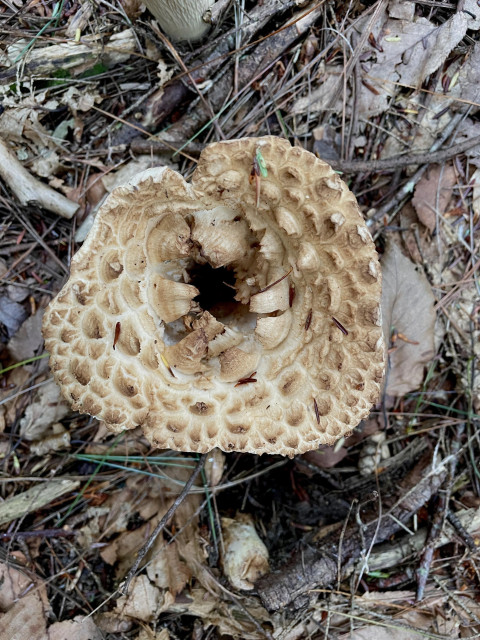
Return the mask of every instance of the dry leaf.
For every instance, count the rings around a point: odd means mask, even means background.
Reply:
[[[56,174],[61,164],[59,155],[54,151],[46,149],[42,149],[37,157],[31,161],[29,167],[33,173],[41,177],[50,178]]]
[[[90,617],[77,616],[72,620],[53,623],[48,629],[48,640],[103,640],[104,636]]]
[[[97,536],[111,535],[120,532],[120,534],[101,550],[100,555],[105,562],[112,565],[116,564],[115,573],[117,578],[124,577],[132,565],[132,558],[144,544],[153,529],[161,518],[171,505],[171,501],[166,495],[165,482],[159,478],[147,478],[143,476],[133,476],[127,480],[126,487],[110,496],[102,506],[108,508],[108,518],[89,523],[90,531],[85,531],[85,541],[96,531]],[[127,531],[128,522],[134,513],[138,513],[144,524],[132,530]]]
[[[137,640],[170,640],[170,635],[167,629],[163,629],[159,631],[155,632],[149,628],[147,629],[142,629],[136,639]]]
[[[434,356],[434,333],[436,316],[433,308],[435,301],[431,288],[423,272],[404,256],[398,246],[394,242],[390,242],[381,262],[383,276],[382,297],[382,306],[383,326],[386,343],[390,343],[392,329],[406,337],[409,341],[419,343],[414,345],[398,338],[395,344],[395,350],[390,353],[388,370],[386,377],[386,394],[394,396],[401,396],[419,387],[424,379],[424,367]]]
[[[349,450],[345,447],[341,447],[337,449],[331,446],[321,445],[317,450],[305,453],[302,457],[312,464],[320,468],[331,468],[337,465],[341,460],[347,456]]]
[[[472,207],[475,221],[477,221],[480,217],[480,168],[477,168],[474,173],[472,177],[471,182],[473,186]]]
[[[60,100],[61,104],[68,106],[72,113],[76,115],[77,111],[86,112],[90,110],[94,105],[96,103],[100,103],[102,99],[98,91],[94,90],[79,89],[75,87],[71,87],[61,96]]]
[[[157,587],[168,590],[175,596],[182,592],[187,583],[190,579],[191,575],[186,566],[178,557],[178,551],[176,543],[167,544],[164,540],[161,539],[156,541],[154,548],[152,550],[146,569],[147,576]]]
[[[52,434],[33,443],[30,448],[31,454],[42,457],[52,451],[56,451],[68,449],[70,446],[70,433],[65,429],[61,423],[54,423],[52,426]]]
[[[390,0],[388,7],[388,12],[391,18],[394,18],[404,20],[408,20],[412,21],[414,19],[415,11],[415,2],[408,0]]]
[[[1,563],[0,566],[0,610],[5,611],[11,608],[15,603],[32,585],[33,581],[28,575],[11,565]]]
[[[383,113],[389,106],[391,98],[397,93],[398,85],[419,86],[426,78],[440,67],[452,50],[464,37],[468,29],[476,25],[470,14],[463,12],[458,12],[438,27],[425,18],[420,17],[413,21],[390,19],[379,21],[373,31],[377,47],[374,51],[370,43],[366,49],[372,54],[371,59],[362,64],[364,84],[360,93],[359,108],[362,116],[366,118]],[[367,15],[366,20],[371,19]]]
[[[115,611],[99,611],[94,617],[95,622],[99,628],[106,633],[113,634],[123,634],[129,631],[133,625],[133,621],[120,619],[118,615]]]
[[[172,602],[165,611],[186,614],[200,618],[205,627],[212,625],[218,627],[217,633],[220,638],[225,633],[228,637],[239,638],[243,640],[265,640],[265,633],[261,627],[265,624],[271,626],[271,618],[267,611],[258,603],[258,598],[242,597],[242,605],[241,609],[232,603],[230,599],[226,601],[199,586],[191,589],[187,597]]]
[[[46,634],[46,618],[49,612],[49,606],[44,583],[36,579],[32,579],[14,567],[0,563],[0,638],[14,640],[45,640]],[[27,595],[23,594],[30,589]]]
[[[39,440],[50,428],[52,424],[62,419],[71,410],[62,397],[59,388],[52,379],[38,390],[34,401],[29,404],[25,411],[24,417],[20,420],[20,433],[26,440]]]
[[[4,389],[0,389],[0,400],[5,404],[2,404],[6,426],[9,426],[15,422],[18,418],[17,409],[22,403],[22,396],[15,393],[20,390],[21,390],[28,380],[30,376],[30,374],[27,367],[18,367],[8,372],[8,386]],[[7,399],[12,396],[14,397],[10,400]]]
[[[46,634],[46,619],[47,611],[38,595],[34,592],[19,600],[7,613],[0,613],[0,638],[7,640],[45,640]]]
[[[146,3],[142,3],[141,0],[121,0],[121,5],[126,14],[129,18],[133,19],[137,18],[140,14],[142,9],[140,8]]]
[[[27,314],[23,306],[16,302],[11,301],[8,296],[0,296],[0,325],[2,324],[5,326],[8,336],[11,337],[16,333],[26,318]]]
[[[394,624],[393,622],[386,627],[372,625],[363,627],[356,630],[351,633],[339,636],[340,640],[412,640],[412,633],[411,629],[394,629]]]
[[[131,583],[129,594],[118,599],[116,608],[119,614],[123,617],[130,617],[147,622],[156,619],[160,613],[160,609],[163,602],[163,598],[161,590],[153,585],[146,575],[141,575],[134,578]]]
[[[40,308],[36,313],[28,318],[21,326],[14,337],[9,341],[8,348],[9,352],[13,359],[17,362],[33,357],[38,354],[43,344],[43,338],[41,334],[41,329],[44,310]],[[45,358],[45,368],[47,368],[47,363]]]
[[[415,192],[412,202],[420,221],[432,232],[434,231],[438,215],[444,214],[447,209],[453,193],[453,188],[457,182],[457,176],[453,165],[439,166],[441,165],[433,165],[422,177],[415,188]]]
[[[456,111],[468,111],[471,116],[480,108],[480,44],[478,41],[460,70],[457,80],[453,87],[449,90],[447,95],[456,98],[461,98],[462,102],[454,101],[452,105]],[[480,17],[478,5],[474,12]]]

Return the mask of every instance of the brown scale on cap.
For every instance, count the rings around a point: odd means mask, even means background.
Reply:
[[[279,138],[265,137],[215,143],[204,149],[190,185],[178,174],[166,168],[149,169],[113,192],[101,208],[89,236],[72,261],[70,279],[46,311],[43,330],[53,375],[75,410],[93,414],[115,432],[140,426],[153,446],[205,453],[215,447],[228,451],[293,455],[330,443],[351,431],[368,413],[378,396],[385,363],[380,312],[380,269],[374,245],[352,193],[327,163]],[[265,167],[257,185],[250,182],[252,162],[260,157]]]

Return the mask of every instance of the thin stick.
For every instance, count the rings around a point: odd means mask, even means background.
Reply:
[[[374,220],[380,220],[393,209],[400,205],[403,199],[411,193],[429,166],[425,164],[418,168],[414,174],[407,181],[394,197],[389,200],[381,207],[377,211],[372,218]],[[457,113],[445,128],[440,137],[434,142],[430,148],[431,153],[436,152],[456,130],[461,121],[465,116],[461,113]]]
[[[9,540],[17,538],[23,539],[38,538],[51,538],[72,537],[77,535],[77,532],[72,530],[56,529],[42,529],[44,530],[22,531],[0,533],[0,540]]]
[[[161,519],[145,544],[140,550],[134,563],[127,575],[124,583],[119,590],[123,595],[127,595],[130,584],[132,580],[135,576],[142,561],[152,546],[158,536],[163,530],[178,508],[188,495],[193,484],[205,465],[207,454],[202,454],[195,469],[179,495],[177,497],[174,502]]]
[[[330,162],[333,168],[347,173],[364,172],[372,172],[385,171],[413,165],[419,165],[445,162],[455,156],[463,153],[476,146],[480,145],[480,136],[476,136],[456,144],[446,149],[434,152],[428,152],[412,154],[404,154],[381,160],[370,160],[348,161],[338,160]]]
[[[106,116],[112,118],[112,119],[125,125],[126,126],[138,131],[143,134],[148,136],[153,141],[157,141],[158,139],[143,128],[132,123],[122,118],[100,108],[94,105],[93,104],[92,108]],[[183,156],[197,164],[197,159],[170,144],[169,142],[162,139],[162,144],[173,151],[177,154],[179,153]]]

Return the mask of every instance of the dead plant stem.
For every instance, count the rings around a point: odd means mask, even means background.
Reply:
[[[197,465],[181,492],[175,499],[173,503],[158,523],[154,530],[143,547],[139,551],[136,560],[129,571],[123,584],[119,590],[123,595],[127,595],[130,584],[132,580],[135,576],[141,563],[159,535],[163,530],[176,511],[188,495],[192,486],[205,465],[207,454],[202,454],[198,461]]]
[[[383,160],[333,161],[331,163],[334,168],[346,173],[369,172],[375,172],[386,171],[413,165],[426,165],[434,163],[442,163],[480,144],[480,136],[476,136],[456,144],[446,149],[434,152],[428,152],[413,154],[404,154]]]

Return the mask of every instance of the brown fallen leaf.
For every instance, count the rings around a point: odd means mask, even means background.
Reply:
[[[0,638],[16,640],[45,640],[46,634],[46,619],[50,612],[50,608],[47,597],[45,584],[36,578],[31,578],[21,571],[13,566],[2,563],[0,567]]]
[[[46,455],[50,452],[64,450],[70,448],[70,434],[61,423],[57,422],[51,425],[51,432],[48,436],[41,439],[41,440],[32,442],[30,449],[32,454],[41,457]]]
[[[178,613],[200,618],[202,623],[205,628],[211,625],[217,627],[217,633],[219,637],[225,636],[247,640],[264,640],[266,636],[261,626],[269,627],[272,623],[272,618],[266,610],[258,604],[258,598],[243,596],[241,609],[229,599],[225,600],[210,591],[206,590],[202,587],[193,587],[184,598],[171,603],[165,611],[171,613]]]
[[[480,217],[480,169],[477,168],[472,176],[473,190],[472,203],[472,207],[474,215],[474,221],[477,221]]]
[[[420,221],[433,233],[437,222],[437,215],[443,215],[447,209],[453,193],[453,189],[457,182],[457,176],[453,165],[439,166],[441,165],[434,165],[425,173],[417,184],[412,202]]]
[[[469,111],[470,115],[478,111],[480,102],[480,43],[477,42],[465,61],[459,72],[458,78],[452,89],[449,90],[447,95],[456,98],[460,98],[461,101],[452,100],[452,107],[458,111]],[[479,14],[478,5],[474,10],[477,17],[477,23]]]
[[[380,625],[371,625],[365,626],[345,635],[340,635],[340,640],[412,640],[412,630],[407,628],[395,628],[395,623],[392,623],[384,627]]]
[[[366,84],[362,84],[359,102],[359,109],[363,117],[367,118],[382,113],[389,107],[391,99],[397,92],[397,83],[412,87],[420,86],[427,76],[439,69],[454,47],[462,40],[468,29],[476,27],[476,22],[469,13],[460,11],[438,26],[421,16],[413,20],[402,20],[390,19],[378,21],[373,33],[374,38],[381,50],[376,50],[374,55],[362,65],[364,73],[362,78]],[[367,50],[371,51],[372,47],[368,45]],[[368,21],[369,15],[364,19]]]
[[[52,435],[51,426],[61,420],[71,410],[64,400],[56,384],[53,379],[48,381],[45,385],[39,388],[35,395],[34,399],[28,406],[20,422],[20,434],[27,440],[40,440],[45,437]]]
[[[43,338],[41,334],[41,328],[43,316],[43,309],[39,309],[36,313],[25,320],[15,335],[9,342],[8,346],[8,350],[14,362],[24,361],[41,353],[40,349],[43,344]],[[47,368],[46,358],[44,369],[45,371]]]
[[[48,629],[48,640],[103,640],[104,637],[102,633],[91,618],[81,616],[77,616],[72,620],[53,623]]]
[[[133,578],[128,596],[122,596],[118,599],[116,608],[119,614],[123,618],[133,618],[147,622],[156,619],[160,613],[160,609],[163,603],[163,598],[162,591],[151,583],[149,579],[146,575],[141,575]]]
[[[27,595],[16,603],[14,606],[5,613],[0,613],[0,637],[7,639],[22,640],[45,640],[46,634],[46,623],[47,611],[39,597],[34,593]]]
[[[140,631],[138,636],[137,636],[136,640],[170,640],[170,635],[167,629],[162,629],[159,631],[154,632],[151,628],[145,628]]]
[[[419,387],[424,379],[424,368],[434,355],[434,334],[436,315],[434,309],[435,300],[430,286],[422,270],[405,257],[396,243],[390,241],[381,262],[383,278],[382,297],[382,305],[383,327],[386,344],[389,344],[393,329],[407,336],[410,341],[418,342],[418,346],[401,340],[396,341],[395,348],[389,355],[389,364],[385,381],[387,395],[400,396]]]
[[[347,456],[348,452],[347,447],[341,447],[337,449],[331,446],[322,445],[316,450],[305,453],[302,457],[312,464],[320,468],[331,468],[337,465],[341,460]]]
[[[153,584],[162,589],[168,589],[175,596],[182,592],[187,583],[192,577],[184,562],[181,561],[178,556],[178,550],[176,542],[168,543],[162,539],[157,539],[149,555],[149,560],[147,564],[146,571],[147,575]]]

